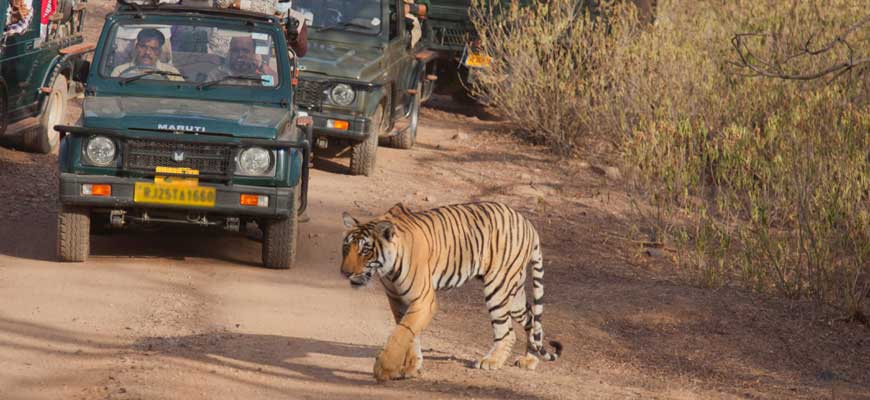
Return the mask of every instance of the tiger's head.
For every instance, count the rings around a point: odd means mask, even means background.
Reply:
[[[346,212],[343,215],[344,226],[350,230],[345,235],[342,247],[342,258],[341,273],[347,277],[353,287],[361,287],[367,285],[375,272],[384,275],[390,273],[394,265],[398,242],[396,227],[393,223],[387,220],[378,219],[362,224]]]

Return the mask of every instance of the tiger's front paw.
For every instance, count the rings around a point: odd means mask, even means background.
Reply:
[[[388,380],[401,379],[404,375],[402,358],[391,357],[386,351],[379,353],[373,368],[374,378],[379,382],[383,382]]]
[[[406,367],[406,354],[413,354],[412,344],[414,337],[410,330],[400,325],[393,333],[388,340],[386,345],[377,358],[374,367],[374,376],[377,381],[381,382],[393,379],[401,379],[405,377]]]

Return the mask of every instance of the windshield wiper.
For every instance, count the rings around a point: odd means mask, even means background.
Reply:
[[[346,27],[355,27],[370,30],[373,28],[367,25],[362,24],[350,21],[346,21],[348,22],[344,22],[334,25],[321,27],[317,29],[317,32],[322,32],[328,30]]]
[[[269,81],[259,76],[253,75],[229,75],[207,82],[202,83],[197,86],[197,89],[201,89],[212,86],[223,81],[234,79],[256,81],[261,83]]]
[[[123,85],[140,79],[144,77],[156,74],[166,77],[167,76],[174,76],[181,77],[186,80],[186,77],[179,73],[170,71],[158,70],[147,70],[142,73],[138,75],[128,77],[121,80],[120,83]]]

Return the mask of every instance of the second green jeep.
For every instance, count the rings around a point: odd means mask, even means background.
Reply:
[[[434,58],[435,53],[412,47],[409,24],[404,15],[402,0],[294,0],[293,8],[307,16],[308,30],[308,52],[300,61],[301,74],[297,94],[297,104],[314,118],[313,132],[319,147],[324,147],[331,141],[349,142],[351,146],[350,172],[354,175],[370,175],[375,168],[379,138],[393,147],[408,149],[415,144],[420,105],[426,91],[427,63]]]

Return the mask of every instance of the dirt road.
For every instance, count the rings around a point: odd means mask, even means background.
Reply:
[[[180,230],[92,236],[92,260],[82,264],[60,264],[54,258],[57,191],[55,158],[0,149],[0,399],[250,399],[277,398],[345,399],[454,398],[508,399],[667,398],[671,399],[802,398],[870,399],[870,330],[858,325],[832,321],[811,305],[790,303],[731,288],[708,290],[675,280],[668,256],[647,256],[629,239],[632,220],[628,199],[616,184],[583,162],[558,160],[543,149],[521,143],[485,114],[466,115],[467,110],[441,98],[423,112],[419,143],[412,151],[379,149],[378,171],[370,178],[345,176],[346,156],[319,159],[311,180],[310,222],[301,225],[299,266],[286,272],[259,268],[260,243],[255,233],[196,233]],[[390,332],[391,318],[379,286],[354,291],[339,273],[342,210],[364,219],[402,200],[412,209],[483,199],[508,202],[531,218],[542,234],[546,272],[545,335],[565,343],[565,357],[531,372],[512,367],[492,372],[467,368],[488,349],[491,334],[479,283],[441,294],[441,310],[424,337],[424,375],[419,379],[376,385],[371,377],[372,360]],[[108,3],[92,2],[91,36],[99,29],[99,16],[110,8]]]
[[[320,159],[312,176],[310,222],[302,225],[298,268],[276,272],[258,267],[260,244],[255,233],[236,234],[217,232],[204,235],[182,230],[92,236],[92,259],[83,265],[53,262],[57,194],[53,158],[0,149],[0,182],[4,199],[0,209],[0,399],[14,399],[408,398],[543,398],[822,398],[867,398],[868,335],[866,329],[850,325],[829,326],[819,319],[795,318],[796,308],[736,290],[708,291],[656,277],[657,263],[639,263],[618,235],[625,227],[625,197],[608,188],[608,181],[580,165],[556,162],[539,149],[523,145],[500,130],[502,125],[447,109],[425,109],[418,148],[410,151],[382,149],[376,176],[366,178],[343,175],[346,157]],[[364,218],[402,200],[413,209],[480,199],[507,201],[535,220],[544,239],[547,294],[544,322],[546,335],[565,342],[565,357],[532,373],[511,367],[495,372],[473,370],[467,366],[486,351],[491,334],[478,284],[442,294],[441,311],[424,337],[425,373],[421,379],[376,385],[370,375],[373,358],[389,333],[391,324],[387,303],[378,286],[353,291],[338,271],[342,210]]]

